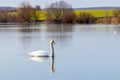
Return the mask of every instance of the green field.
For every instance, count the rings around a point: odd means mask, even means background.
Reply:
[[[93,16],[98,17],[105,17],[106,15],[109,16],[113,16],[113,10],[112,9],[110,10],[74,10],[75,14],[79,15],[80,12],[84,12],[91,13]]]
[[[84,12],[91,13],[93,16],[98,17],[104,17],[109,16],[109,17],[113,16],[113,10],[112,9],[110,10],[74,10],[75,14],[78,15],[81,13],[79,12]],[[45,14],[46,16],[46,11],[41,11],[40,16],[40,20],[45,20],[46,18]]]
[[[40,19],[41,20],[45,20],[46,18],[46,11],[42,10],[40,13],[39,17],[40,16],[39,20]]]

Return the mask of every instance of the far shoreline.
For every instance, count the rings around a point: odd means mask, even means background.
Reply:
[[[120,24],[109,24],[111,23],[105,24],[97,24],[99,23],[91,24],[84,24],[80,23],[82,24],[78,23],[74,23],[70,24],[69,22],[69,24],[61,23],[51,23],[41,22],[37,22],[31,23],[33,22],[29,23],[19,23],[13,22],[10,22],[6,23],[0,23],[0,27],[3,26],[7,26],[5,27],[13,26],[11,27],[23,25],[25,26],[26,24],[26,26],[29,25],[37,25],[42,24],[49,25],[54,24],[58,25],[56,24],[61,25],[120,25]]]

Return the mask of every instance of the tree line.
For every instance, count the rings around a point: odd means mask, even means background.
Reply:
[[[38,18],[39,20],[39,15],[40,7],[38,6],[34,7],[28,3],[26,2],[21,3],[21,6],[18,8],[14,10],[0,10],[0,22],[6,23],[9,22],[17,22],[24,23],[22,22],[26,23],[37,22]]]
[[[107,17],[102,18],[98,18],[94,17],[91,13],[84,12],[80,12],[77,16],[74,12],[71,5],[65,1],[60,1],[52,3],[47,7],[45,8],[46,14],[46,19],[44,20],[43,21],[47,23],[72,23],[70,24],[75,23],[89,24],[100,23],[111,23],[112,20],[115,24],[116,22],[119,23],[120,21],[120,9],[115,10],[113,11],[114,17],[115,18],[110,18],[106,16]],[[22,2],[20,7],[15,10],[0,10],[0,22],[2,23],[13,22],[28,23],[39,22],[43,22],[40,19],[40,17],[41,9],[39,5],[37,5],[34,7],[28,3],[26,2]]]

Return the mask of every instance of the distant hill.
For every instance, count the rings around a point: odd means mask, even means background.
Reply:
[[[17,8],[15,7],[2,7],[1,5],[0,10],[12,10]]]
[[[76,10],[101,10],[114,9],[120,9],[120,7],[89,7],[87,8],[73,8]]]
[[[89,7],[87,8],[72,8],[75,10],[101,10],[114,9],[120,9],[120,7]],[[14,7],[4,6],[0,6],[0,10],[14,10],[18,7]],[[43,10],[45,10],[44,8]]]

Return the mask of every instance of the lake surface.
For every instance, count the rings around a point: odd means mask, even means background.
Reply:
[[[0,25],[0,80],[120,80],[120,25],[59,25],[51,24],[47,25],[43,24],[38,24],[40,25]],[[49,41],[50,39],[54,39],[56,43],[54,47],[55,51],[55,55],[54,59],[52,58],[33,58],[29,57],[29,53],[33,51],[41,50],[50,51],[49,46]],[[53,65],[53,69],[51,69],[51,64],[54,63]]]

